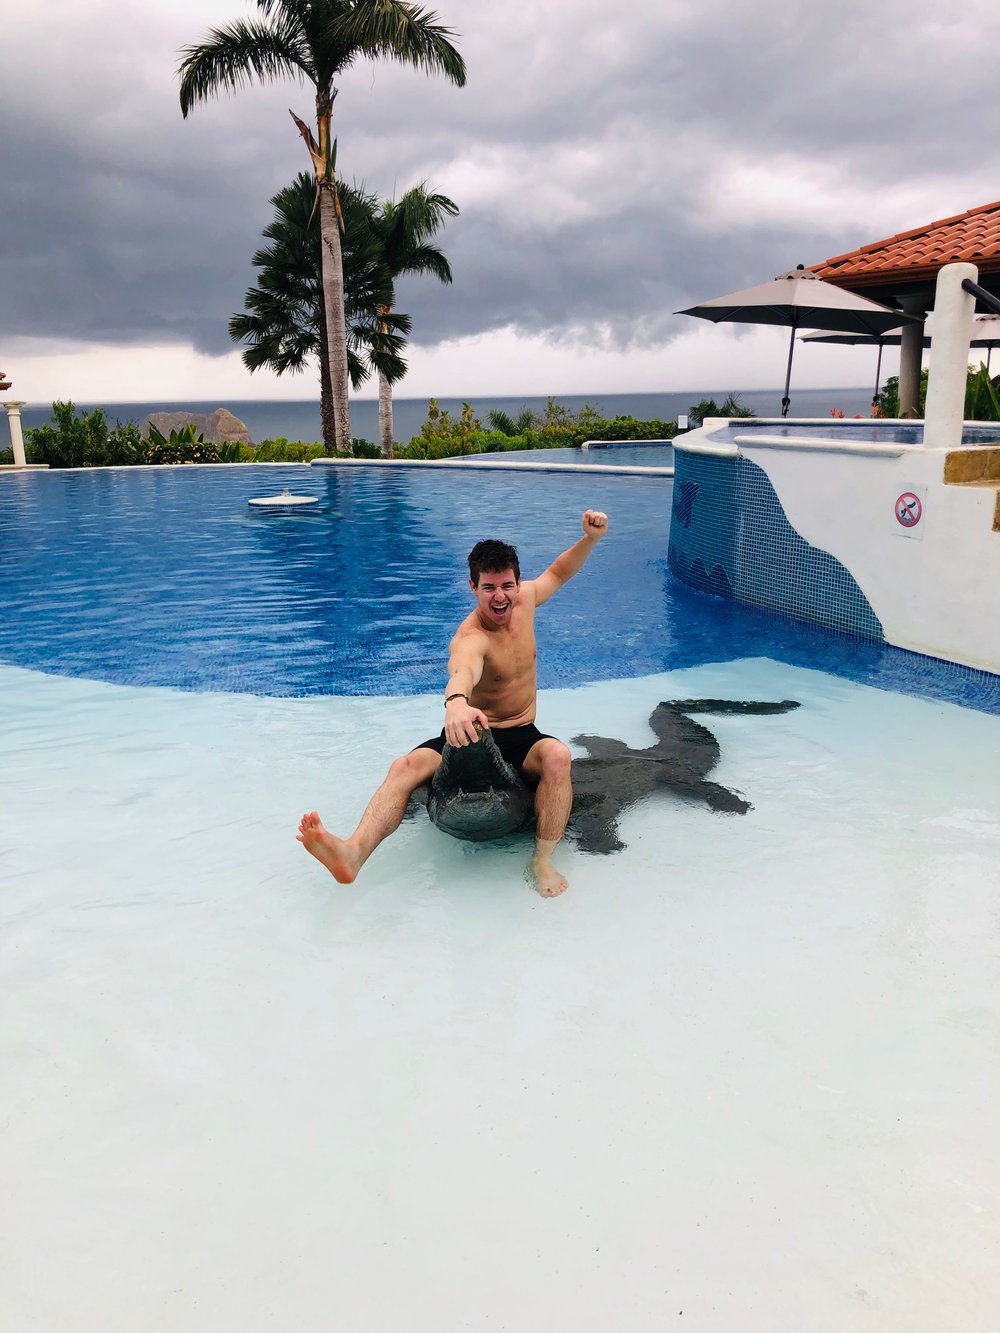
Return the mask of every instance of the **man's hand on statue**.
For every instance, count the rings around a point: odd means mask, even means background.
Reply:
[[[582,523],[584,535],[593,540],[600,540],[605,534],[608,527],[608,519],[606,514],[601,511],[589,509],[582,515]]]
[[[446,705],[445,734],[448,744],[460,747],[476,742],[479,738],[475,725],[477,721],[483,729],[489,729],[488,719],[482,711],[473,707],[459,698]]]

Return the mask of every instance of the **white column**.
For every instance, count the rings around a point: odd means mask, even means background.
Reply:
[[[953,447],[961,444],[970,342],[973,333],[975,298],[961,289],[965,279],[978,280],[978,268],[970,263],[952,263],[939,270],[936,287],[924,430],[924,444],[934,447]]]
[[[15,466],[24,467],[26,462],[20,415],[20,408],[25,405],[24,402],[16,402],[4,401],[3,406],[6,410],[13,452]]]
[[[904,302],[903,309],[908,313],[918,316],[921,322],[904,324],[901,329],[900,362],[898,387],[899,413],[900,418],[915,417],[919,415],[919,394],[925,325],[923,321],[926,312],[922,302]]]

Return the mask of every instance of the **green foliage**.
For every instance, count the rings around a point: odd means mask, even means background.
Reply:
[[[1000,376],[992,380],[983,364],[968,367],[963,419],[986,421],[1000,421]],[[890,376],[879,393],[875,416],[891,418],[898,418],[900,414],[899,401],[899,376]],[[924,368],[921,373],[917,416],[921,418],[925,415],[928,380],[928,369]]]
[[[151,444],[160,446],[167,445],[176,445],[201,444],[205,443],[203,434],[197,433],[194,423],[189,422],[179,430],[171,429],[169,438],[165,437],[159,429],[151,421],[148,428],[148,437]]]
[[[989,421],[1000,421],[1000,395],[998,391],[999,377],[995,380],[990,377],[984,364],[975,368],[969,367],[967,379],[964,414],[966,420]]]
[[[714,399],[704,399],[688,409],[689,423],[692,428],[700,427],[706,418],[749,418],[757,415],[754,411],[741,403],[739,395],[730,392],[720,406]]]
[[[900,418],[899,397],[899,375],[889,377],[879,392],[874,415],[887,418]],[[928,370],[925,366],[921,373],[918,400],[918,411],[916,415],[920,418],[924,416],[928,379]]]
[[[88,414],[78,413],[73,403],[56,401],[52,406],[54,421],[26,432],[26,456],[28,462],[48,464],[51,468],[88,467],[137,464],[145,461],[146,442],[134,423],[117,423],[113,428],[108,425],[103,409],[95,409]]]
[[[371,459],[383,457],[380,447],[376,444],[364,438],[354,438],[352,441],[352,452],[354,457],[359,458],[367,458]]]
[[[169,437],[165,437],[154,424],[150,422],[148,440],[143,461],[149,464],[169,464],[214,463],[221,461],[217,445],[205,441],[203,435],[198,433],[194,424],[189,422],[179,430],[171,429]]]
[[[254,447],[250,447],[251,457],[240,461],[263,462],[309,462],[314,458],[325,456],[324,446],[318,442],[308,443],[299,441],[290,443],[286,437],[279,437],[273,440],[266,440]]]
[[[255,452],[253,446],[237,441],[220,442],[216,447],[220,463],[237,463],[254,461]]]
[[[533,427],[535,418],[533,413],[526,409],[520,413],[517,418],[513,418],[507,413],[501,410],[493,410],[488,413],[488,419],[495,432],[499,432],[506,436],[516,436]]]
[[[181,440],[172,439],[161,442],[149,440],[142,463],[161,465],[192,464],[214,464],[220,461],[217,445],[200,440],[194,441],[185,439]]]
[[[408,446],[395,456],[405,458],[430,459],[466,455],[483,451],[472,439],[482,431],[482,424],[475,416],[472,404],[464,402],[459,419],[453,419],[449,411],[440,409],[436,399],[430,399],[427,419],[423,424],[419,434],[413,438]]]
[[[470,404],[463,404],[462,419],[455,421],[431,399],[427,420],[408,446],[396,450],[395,456],[402,458],[433,459],[487,452],[515,451],[578,446],[591,439],[622,441],[634,440],[671,439],[676,432],[676,422],[659,420],[642,421],[631,417],[604,418],[589,404],[575,412],[550,398],[544,412],[536,416],[526,412],[513,421],[506,413],[489,413],[492,432],[483,429]],[[509,426],[519,426],[520,430],[510,431]]]

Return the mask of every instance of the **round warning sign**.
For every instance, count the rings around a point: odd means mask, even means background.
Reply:
[[[920,522],[922,515],[922,503],[919,497],[912,492],[908,491],[901,494],[895,501],[895,516],[898,523],[905,528],[913,528]]]

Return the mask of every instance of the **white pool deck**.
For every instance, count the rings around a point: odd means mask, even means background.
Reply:
[[[356,886],[337,887],[292,838],[301,811],[315,805],[335,828],[351,826],[390,756],[438,727],[440,699],[274,699],[124,688],[0,667],[0,774],[2,913],[0,1327],[21,1333],[448,1333],[452,1330],[733,1333],[974,1333],[998,1327],[1000,1220],[1000,717],[886,693],[761,659],[543,694],[539,722],[563,736],[590,729],[648,745],[645,718],[661,697],[800,699],[802,708],[782,716],[705,718],[723,748],[714,779],[743,791],[755,806],[745,817],[720,816],[664,795],[623,820],[627,851],[608,858],[561,852],[573,886],[561,900],[541,901],[521,878],[526,848],[462,846],[415,819],[379,851]]]

